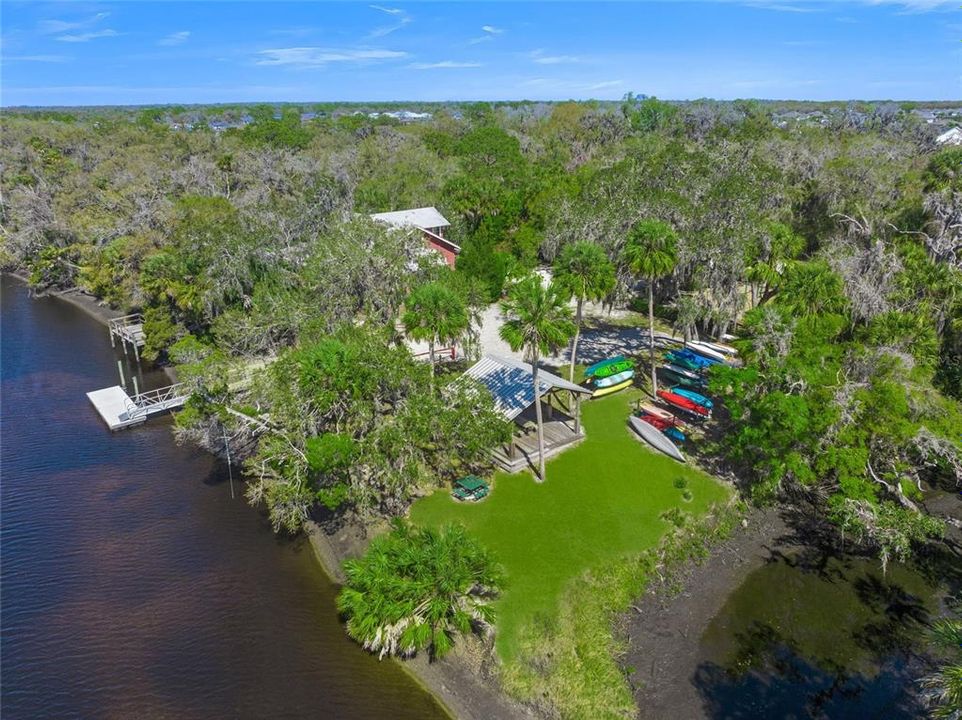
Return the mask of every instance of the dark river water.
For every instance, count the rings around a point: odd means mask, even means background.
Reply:
[[[844,555],[824,555],[811,548],[807,551],[774,556],[770,562],[750,574],[727,600],[700,640],[704,658],[691,681],[702,696],[706,716],[719,720],[741,718],[811,718],[821,720],[912,720],[930,715],[919,693],[918,678],[928,670],[926,631],[932,621],[945,613],[946,593],[962,585],[962,565],[946,548],[921,556],[910,567],[892,563],[884,574],[877,559]]]
[[[380,663],[347,639],[334,609],[335,587],[320,569],[306,541],[276,539],[261,513],[247,505],[236,482],[234,499],[225,467],[203,452],[173,444],[167,417],[111,435],[84,396],[89,391],[117,384],[116,358],[104,327],[62,300],[30,298],[18,281],[2,277],[2,352],[0,526],[0,663],[3,720],[26,718],[446,718],[437,703],[392,662]],[[142,375],[141,389],[165,384],[160,372]]]

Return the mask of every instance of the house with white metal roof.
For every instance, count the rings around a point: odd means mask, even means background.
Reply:
[[[439,252],[450,267],[454,267],[457,255],[462,251],[460,247],[443,236],[444,229],[451,225],[435,207],[424,207],[411,209],[371,214],[371,219],[399,229],[418,229],[422,234],[427,246]]]
[[[465,372],[464,377],[473,379],[488,389],[494,400],[495,407],[505,418],[515,423],[515,433],[509,444],[492,450],[492,455],[499,466],[510,472],[515,472],[527,466],[536,467],[540,459],[536,434],[536,416],[532,365],[528,363],[494,355],[486,355]],[[545,455],[546,459],[577,443],[584,438],[580,417],[580,403],[582,398],[591,395],[592,391],[539,368],[538,381],[544,423]]]

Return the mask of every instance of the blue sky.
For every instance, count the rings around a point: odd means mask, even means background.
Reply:
[[[113,2],[1,2],[0,101],[4,106],[229,102],[240,101],[332,101],[617,98],[630,91],[666,98],[962,99],[962,0],[717,0],[710,2],[401,3],[387,0],[383,4],[315,2]]]

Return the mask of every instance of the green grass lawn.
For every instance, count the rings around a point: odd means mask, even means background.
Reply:
[[[659,516],[669,508],[678,507],[695,514],[705,511],[710,504],[727,499],[728,490],[708,475],[649,449],[627,426],[627,416],[640,391],[634,389],[583,404],[582,415],[587,437],[580,445],[547,462],[546,482],[538,485],[530,472],[495,475],[491,496],[476,505],[454,502],[448,490],[441,490],[416,502],[410,511],[413,522],[435,527],[453,521],[461,522],[495,553],[508,573],[508,584],[498,602],[497,647],[503,659],[512,659],[517,649],[518,632],[525,622],[539,615],[553,616],[566,583],[589,568],[608,560],[636,554],[657,545],[668,525]],[[686,478],[694,499],[684,503],[681,490],[672,484],[680,475]]]

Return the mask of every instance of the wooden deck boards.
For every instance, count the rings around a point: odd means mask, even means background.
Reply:
[[[514,439],[516,450],[512,458],[507,446],[499,447],[492,451],[492,456],[499,467],[508,472],[514,473],[529,467],[535,467],[538,463],[539,457],[536,431],[531,431],[524,434],[518,434]],[[546,460],[579,442],[586,436],[582,433],[576,434],[573,429],[573,421],[553,420],[544,423],[545,452]]]

